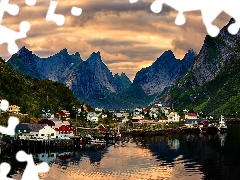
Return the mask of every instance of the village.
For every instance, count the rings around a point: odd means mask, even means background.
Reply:
[[[133,110],[112,110],[106,111],[101,108],[95,108],[90,111],[87,110],[86,106],[75,106],[72,108],[75,112],[75,119],[71,119],[71,113],[66,110],[62,110],[57,113],[52,114],[50,109],[44,107],[41,112],[41,119],[36,124],[28,123],[21,123],[16,126],[15,132],[15,136],[3,136],[3,138],[7,139],[38,140],[66,140],[77,136],[96,135],[112,131],[116,133],[123,130],[127,131],[144,130],[165,130],[180,127],[185,127],[190,128],[197,127],[199,123],[207,119],[202,117],[198,114],[192,111],[184,110],[181,115],[179,114],[169,107],[163,107],[160,103],[148,108],[137,107]],[[13,115],[16,114],[21,114],[19,105],[10,105],[7,112]],[[210,120],[213,117],[209,117]]]

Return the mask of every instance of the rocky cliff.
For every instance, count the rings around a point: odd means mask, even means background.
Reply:
[[[240,32],[236,35],[232,35],[228,33],[227,29],[230,24],[234,22],[232,18],[227,25],[221,29],[220,33],[217,37],[213,38],[207,35],[205,39],[202,47],[198,55],[196,56],[194,64],[188,73],[167,93],[160,99],[165,105],[173,105],[177,108],[192,108],[196,110],[208,112],[216,112],[220,113],[224,112],[229,113],[232,111],[239,111],[239,105],[235,106],[237,104],[237,99],[239,99],[238,90],[240,86],[239,73],[240,65],[239,61],[240,57]]]
[[[149,95],[160,94],[164,92],[164,90],[169,89],[178,82],[179,79],[186,74],[193,64],[195,55],[193,51],[194,50],[189,50],[186,54],[182,60],[180,60],[176,59],[172,51],[168,50],[161,55],[150,67],[144,68],[138,72],[137,73],[133,83],[141,86],[145,93]]]

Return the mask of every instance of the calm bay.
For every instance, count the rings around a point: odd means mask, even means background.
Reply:
[[[189,180],[196,179],[240,179],[240,125],[228,125],[227,133],[209,134],[188,134],[178,135],[178,134],[159,136],[145,137],[122,137],[124,144],[109,145],[97,147],[89,147],[88,150],[84,149],[76,150],[72,149],[50,150],[24,150],[28,153],[32,153],[36,162],[46,161],[51,162],[56,162],[50,165],[50,171],[46,173],[40,173],[39,176],[41,179],[52,180],[56,179],[61,180],[71,179],[75,180],[79,179],[94,180],[127,180],[143,179],[150,180],[173,179]],[[11,173],[13,178],[21,179],[21,169],[24,170],[26,163],[17,162],[14,157],[17,151],[16,149],[6,150],[1,152],[1,161],[10,163],[12,167]],[[61,164],[54,164],[57,162],[61,162]]]

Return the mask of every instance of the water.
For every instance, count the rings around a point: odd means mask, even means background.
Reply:
[[[52,164],[49,173],[40,173],[40,179],[52,180],[56,179],[61,180],[71,179],[76,180],[82,179],[87,180],[133,180],[137,179],[148,180],[174,179],[179,180],[209,179],[213,180],[218,179],[240,179],[240,125],[230,125],[226,134],[206,135],[199,134],[185,135],[173,135],[138,138],[125,137],[125,146],[118,146],[108,145],[105,147],[93,148],[89,150],[62,150],[62,152],[36,152],[36,150],[29,151],[34,155],[36,161],[58,161],[69,165],[64,169],[62,165]],[[1,152],[1,159],[11,163],[14,170],[24,169],[26,164],[17,162],[13,157],[17,151],[13,151]],[[63,159],[64,152],[67,159]],[[78,162],[78,164],[71,164],[71,162]],[[17,179],[21,179],[20,177],[12,176]],[[17,173],[12,170],[12,174]]]

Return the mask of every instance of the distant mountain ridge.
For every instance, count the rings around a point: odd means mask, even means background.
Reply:
[[[167,51],[161,56],[149,67],[138,72],[133,82],[131,82],[125,73],[117,74],[113,75],[101,58],[100,52],[93,52],[87,60],[83,61],[79,53],[71,54],[70,56],[66,48],[55,54],[47,58],[40,58],[34,54],[25,47],[22,47],[19,52],[13,55],[7,62],[8,65],[19,72],[30,77],[40,79],[47,79],[60,82],[68,86],[79,100],[94,107],[102,107],[107,109],[118,108],[133,108],[137,106],[147,106],[153,100],[155,96],[167,89],[171,88],[180,78],[186,74],[188,70],[194,62],[194,54],[192,50],[189,50],[184,59],[180,61],[176,59],[171,51]]]

